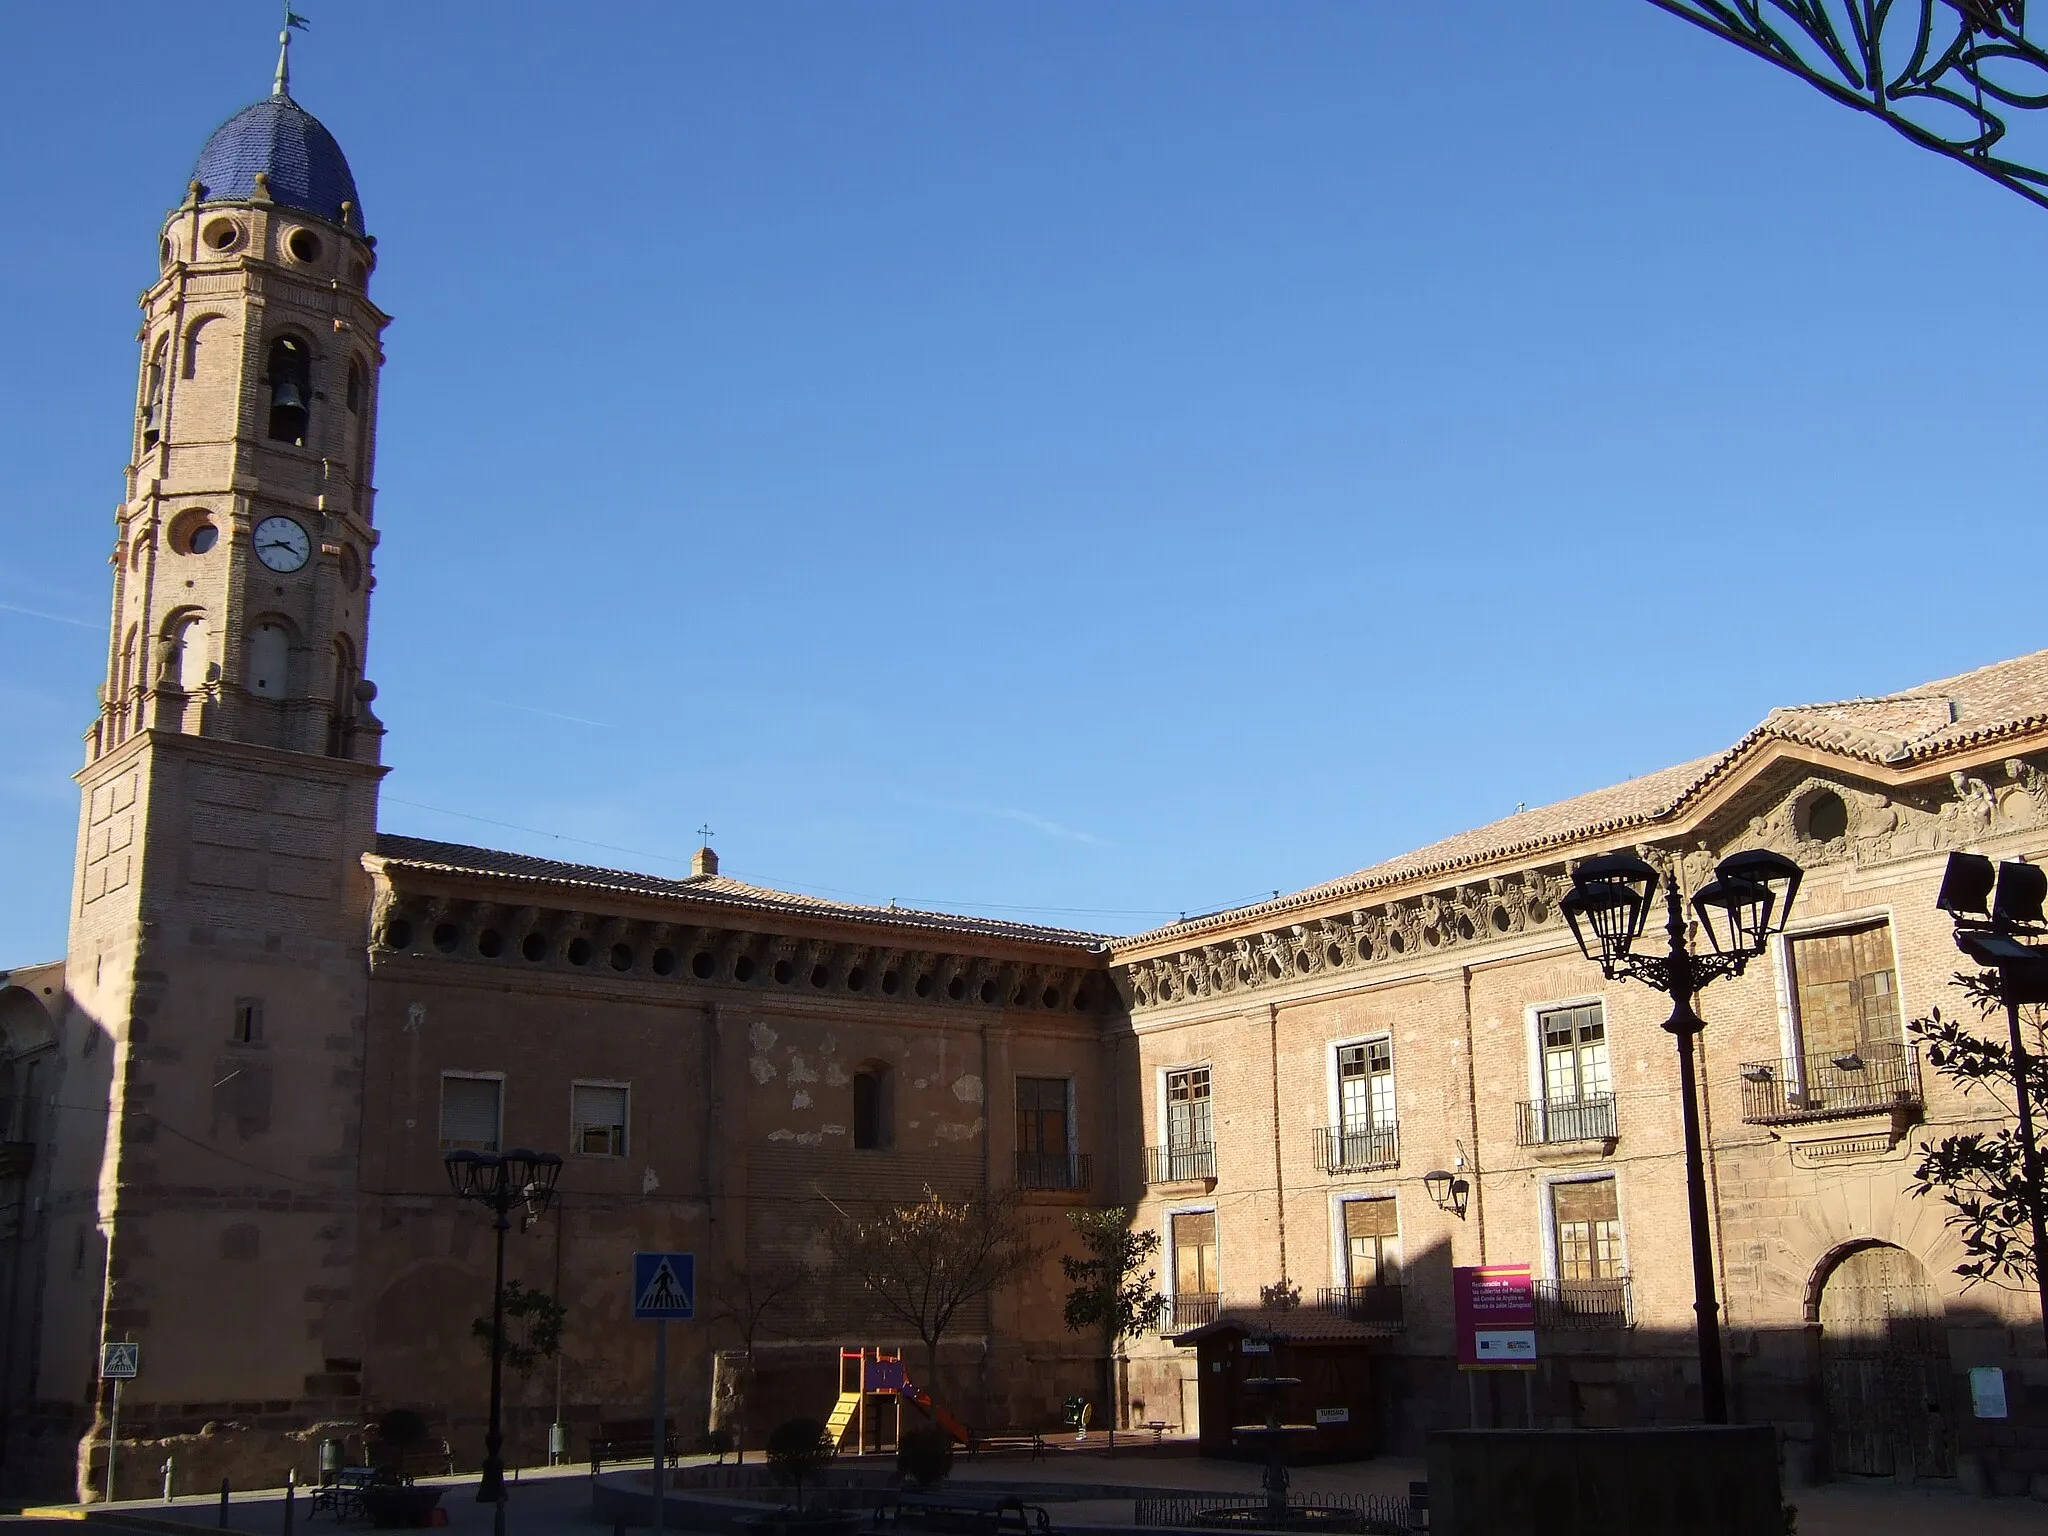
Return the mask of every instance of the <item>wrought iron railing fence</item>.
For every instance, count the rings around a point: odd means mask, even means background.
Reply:
[[[1405,1319],[1405,1287],[1398,1282],[1318,1289],[1315,1304],[1322,1310],[1354,1321],[1401,1326]]]
[[[1287,1509],[1343,1511],[1356,1517],[1356,1523],[1346,1522],[1340,1528],[1363,1533],[1367,1536],[1403,1536],[1415,1529],[1412,1496],[1363,1492],[1294,1492],[1287,1494]],[[1270,1527],[1261,1523],[1263,1495],[1242,1492],[1230,1493],[1142,1497],[1135,1500],[1133,1524],[1143,1527],[1182,1527],[1212,1523],[1196,1518],[1222,1509],[1247,1509],[1246,1518],[1229,1522],[1232,1529],[1298,1529],[1298,1523]]]
[[[1050,1153],[1018,1151],[1016,1155],[1016,1183],[1022,1189],[1084,1191],[1091,1187],[1092,1173],[1091,1155],[1084,1153]]]
[[[1535,1286],[1537,1324],[1540,1328],[1569,1331],[1632,1328],[1634,1324],[1631,1281],[1626,1275],[1602,1279],[1580,1280],[1538,1280]]]
[[[1216,1293],[1185,1293],[1166,1298],[1158,1323],[1157,1331],[1162,1334],[1178,1333],[1215,1322],[1220,1312],[1220,1295]]]
[[[1810,1053],[1805,1056],[1746,1063],[1741,1070],[1742,1121],[1752,1124],[1772,1124],[1876,1113],[1923,1104],[1918,1049],[1911,1045],[1888,1045],[1835,1053]]]
[[[1151,1184],[1216,1178],[1216,1149],[1213,1142],[1177,1143],[1147,1148],[1147,1179]]]
[[[1517,1144],[1525,1146],[1610,1139],[1618,1137],[1618,1120],[1614,1094],[1596,1094],[1568,1100],[1556,1099],[1517,1102]]]
[[[1334,1173],[1394,1167],[1399,1161],[1398,1123],[1390,1121],[1382,1124],[1316,1127],[1313,1132],[1317,1165],[1322,1171]]]

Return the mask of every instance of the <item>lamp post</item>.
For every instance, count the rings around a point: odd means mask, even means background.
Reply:
[[[1610,979],[1638,979],[1670,997],[1672,1010],[1663,1027],[1677,1038],[1703,1421],[1712,1425],[1728,1422],[1693,1042],[1705,1026],[1692,1001],[1711,981],[1740,974],[1783,927],[1804,873],[1794,861],[1762,849],[1728,856],[1717,867],[1714,879],[1693,895],[1692,906],[1713,947],[1705,954],[1693,950],[1682,896],[1675,880],[1665,885],[1666,953],[1643,955],[1632,950],[1646,924],[1661,876],[1648,862],[1630,853],[1613,853],[1585,860],[1572,871],[1573,888],[1559,904],[1583,953]]]
[[[1983,854],[1951,853],[1937,899],[1937,907],[1952,915],[1958,947],[1971,959],[1995,971],[1997,996],[2006,1011],[2024,1177],[2045,1338],[2048,1332],[2048,1215],[2044,1215],[2042,1169],[2034,1132],[2029,1080],[2033,1067],[2025,1047],[2019,1016],[2020,1005],[2048,1003],[2048,948],[2022,943],[2018,936],[2048,937],[2048,917],[2044,917],[2043,902],[2048,893],[2048,869],[2013,859],[1995,867]]]
[[[505,1236],[510,1227],[510,1213],[515,1206],[523,1206],[522,1231],[543,1213],[550,1201],[564,1160],[559,1155],[516,1149],[495,1155],[460,1149],[445,1155],[444,1164],[451,1187],[459,1198],[480,1202],[493,1212],[496,1250],[492,1315],[489,1420],[476,1502],[493,1504],[493,1536],[505,1536],[505,1500],[502,1419],[502,1367],[504,1348],[504,1272]]]

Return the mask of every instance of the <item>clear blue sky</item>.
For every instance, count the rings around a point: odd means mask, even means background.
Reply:
[[[1888,690],[2040,646],[2044,213],[1637,0],[736,4],[430,6],[309,0],[293,85],[349,152],[382,258],[374,295],[391,313],[378,476],[383,541],[368,663],[389,728],[385,828],[673,873],[708,818],[729,873],[806,890],[990,910],[1118,931],[1330,877],[1495,816],[1720,748],[1777,704]],[[13,6],[0,141],[9,199],[0,647],[0,965],[61,952],[81,746],[103,665],[107,567],[136,370],[134,295],[153,277],[156,230],[210,128],[269,87],[276,5]]]

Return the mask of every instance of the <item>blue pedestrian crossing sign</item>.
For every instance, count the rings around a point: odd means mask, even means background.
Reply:
[[[124,1341],[103,1341],[101,1376],[103,1380],[131,1380],[137,1378],[139,1371],[139,1343]]]
[[[694,1318],[694,1254],[685,1252],[635,1252],[633,1269],[633,1308],[635,1318],[641,1320],[688,1320]]]

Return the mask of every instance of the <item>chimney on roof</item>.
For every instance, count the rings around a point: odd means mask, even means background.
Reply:
[[[706,845],[699,848],[692,858],[691,868],[693,877],[716,875],[719,871],[718,857],[710,846]]]

